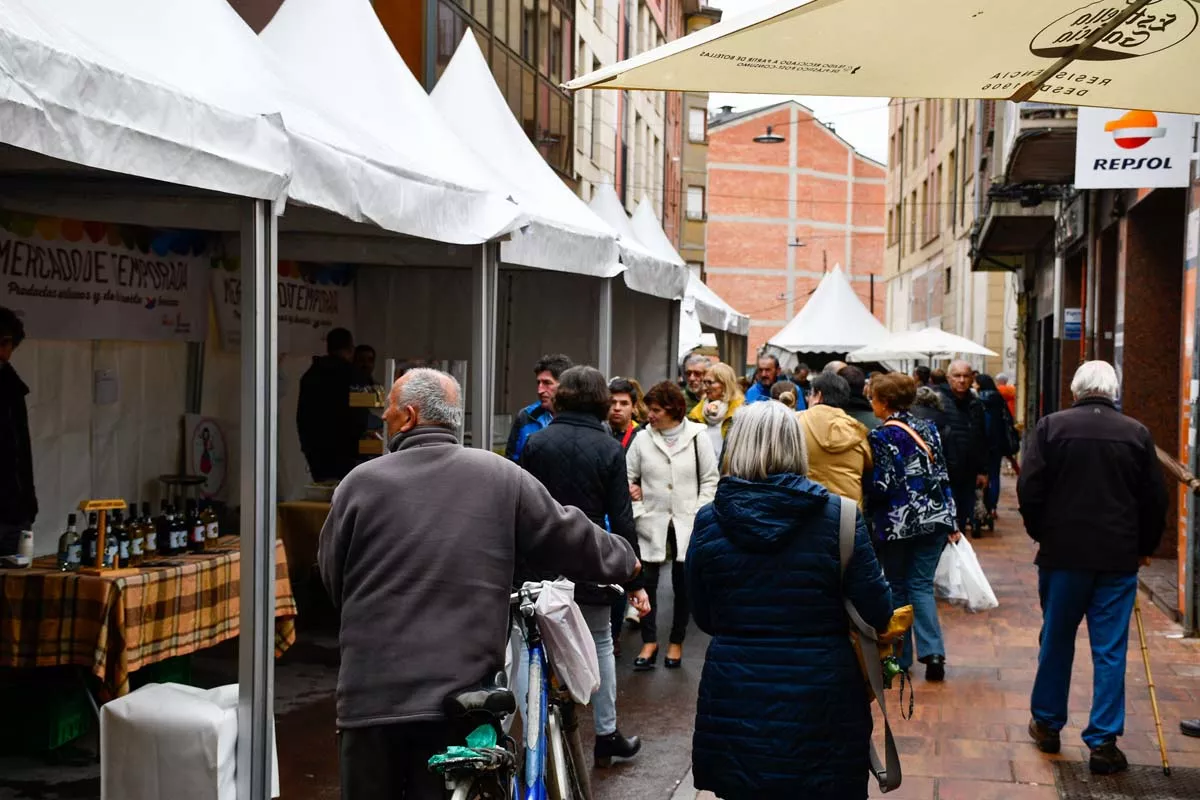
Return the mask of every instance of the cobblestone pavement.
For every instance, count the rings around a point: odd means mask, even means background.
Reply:
[[[1070,704],[1070,723],[1063,733],[1063,750],[1058,757],[1039,753],[1028,738],[1029,697],[1035,673],[1040,615],[1036,591],[1036,570],[1031,563],[1036,549],[1021,527],[1014,494],[1009,487],[1003,494],[997,533],[972,542],[1001,604],[997,610],[974,615],[943,604],[940,618],[947,637],[948,680],[942,685],[925,683],[920,667],[915,673],[916,709],[911,721],[892,720],[901,753],[904,778],[902,788],[886,796],[898,800],[1057,800],[1052,763],[1056,758],[1086,760],[1088,751],[1080,738],[1090,704],[1092,674],[1085,626],[1081,626]],[[1183,737],[1177,729],[1180,718],[1200,716],[1200,640],[1181,638],[1179,627],[1142,595],[1141,599],[1153,672],[1172,767],[1200,767],[1200,740]],[[1160,764],[1153,716],[1135,626],[1132,622],[1128,658],[1126,735],[1119,741],[1132,764]],[[712,800],[714,795],[692,791],[689,774],[672,800]],[[896,714],[895,693],[889,693],[889,714]]]

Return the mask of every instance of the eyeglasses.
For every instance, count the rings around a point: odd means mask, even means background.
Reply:
[[[708,386],[713,386],[720,385],[720,381],[709,379],[703,380],[703,385]]]

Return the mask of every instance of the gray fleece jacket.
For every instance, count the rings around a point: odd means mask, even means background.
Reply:
[[[487,451],[463,448],[451,431],[425,426],[393,438],[390,453],[355,468],[338,486],[321,536],[318,559],[323,582],[341,613],[340,643],[341,659],[337,692],[337,725],[346,728],[443,719],[442,700],[503,668],[509,625],[509,598],[517,554],[540,571],[559,573],[577,581],[622,583],[631,577],[637,560],[629,543],[593,524],[579,509],[559,506],[538,481],[514,463]]]

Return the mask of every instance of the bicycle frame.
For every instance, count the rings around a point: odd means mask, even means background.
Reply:
[[[533,611],[533,598],[523,590],[520,608],[521,626],[525,635],[525,646],[528,657],[526,712],[524,737],[525,741],[525,769],[518,796],[521,800],[546,800],[548,793],[546,782],[547,718],[549,707],[549,665]]]

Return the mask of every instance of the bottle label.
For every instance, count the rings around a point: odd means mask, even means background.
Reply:
[[[132,540],[130,551],[133,556],[142,556],[144,551],[144,540],[140,537]]]
[[[97,550],[98,544],[97,540],[94,539],[89,542],[87,556],[89,565],[94,565],[97,557]]]
[[[212,540],[219,538],[219,524],[216,522],[212,522],[207,525],[207,539]]]
[[[79,544],[73,544],[68,547],[68,563],[74,565],[78,565],[81,563],[82,549]]]
[[[186,531],[176,530],[172,532],[172,549],[178,551],[186,548]]]
[[[144,548],[146,552],[157,552],[157,537],[155,532],[150,532],[145,536],[144,543],[145,541]]]
[[[193,543],[202,544],[206,541],[206,527],[202,524],[198,524],[193,530],[192,539]]]
[[[130,554],[130,543],[127,541],[121,541],[119,544],[119,559],[124,562],[128,561]]]

